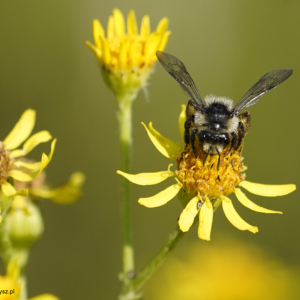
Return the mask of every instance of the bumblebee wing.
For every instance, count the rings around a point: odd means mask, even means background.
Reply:
[[[183,89],[192,99],[196,103],[201,106],[204,105],[204,104],[199,93],[193,80],[190,75],[187,71],[185,65],[178,59],[174,56],[167,53],[161,51],[157,51],[156,54],[159,61],[165,69],[179,84]]]
[[[255,104],[260,98],[263,95],[267,92],[273,89],[279,85],[292,75],[293,71],[294,70],[288,69],[277,69],[279,70],[274,70],[266,74],[262,77],[260,79],[256,84],[254,84],[234,107],[234,114],[238,114],[243,108],[248,107]]]

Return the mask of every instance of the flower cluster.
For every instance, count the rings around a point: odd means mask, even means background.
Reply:
[[[231,200],[227,196],[233,192],[241,204],[254,211],[265,213],[281,213],[281,212],[269,210],[261,207],[249,200],[239,187],[241,187],[254,194],[269,197],[280,196],[288,194],[295,190],[296,186],[292,184],[284,185],[266,185],[254,183],[245,180],[245,172],[246,168],[243,164],[243,159],[241,156],[241,149],[228,151],[226,149],[222,152],[220,162],[219,168],[217,168],[218,162],[218,157],[213,155],[209,156],[204,166],[203,162],[206,155],[203,151],[199,144],[196,148],[198,157],[194,157],[190,145],[184,149],[170,140],[163,136],[153,128],[152,123],[147,126],[143,124],[151,141],[160,153],[176,162],[178,170],[172,172],[169,167],[167,171],[152,173],[144,173],[133,175],[118,171],[116,172],[123,176],[133,183],[141,185],[151,185],[159,183],[170,177],[175,177],[176,183],[152,197],[144,198],[139,198],[139,203],[147,207],[157,207],[165,204],[172,199],[179,193],[181,201],[184,207],[179,219],[179,223],[180,229],[184,232],[188,231],[194,222],[195,217],[199,214],[199,218],[198,237],[204,240],[210,240],[211,229],[213,218],[213,212],[222,204],[224,212],[228,220],[237,228],[241,230],[248,230],[254,233],[258,232],[258,228],[249,224],[242,219],[235,210]],[[179,126],[182,137],[183,135],[184,123],[186,119],[185,108],[183,104],[179,120]]]
[[[87,41],[86,44],[94,53],[102,68],[102,72],[105,82],[113,91],[117,97],[122,96],[127,93],[134,95],[138,92],[140,88],[144,87],[153,69],[153,66],[157,58],[155,54],[157,50],[164,50],[171,32],[167,30],[168,26],[168,19],[164,18],[160,21],[155,31],[151,33],[149,16],[144,16],[141,23],[140,31],[139,33],[134,11],[130,11],[127,18],[127,31],[126,33],[124,16],[120,10],[114,8],[113,15],[109,17],[106,35],[101,23],[97,20],[93,20],[93,29],[94,45]]]

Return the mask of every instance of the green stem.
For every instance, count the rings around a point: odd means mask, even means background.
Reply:
[[[173,233],[170,234],[167,241],[163,246],[150,260],[141,270],[133,280],[129,284],[124,286],[124,287],[119,298],[121,300],[138,299],[133,297],[135,296],[138,297],[138,293],[145,283],[160,266],[171,251],[177,244],[179,240],[184,234],[180,229],[178,225],[177,226]]]
[[[134,273],[134,253],[132,241],[131,216],[130,189],[130,182],[122,176],[121,179],[121,213],[122,223],[123,245],[123,278],[125,287],[129,283],[133,273]],[[121,169],[123,172],[130,173],[130,166],[132,146],[132,98],[127,96],[118,99],[119,108],[118,115],[120,135],[121,151]]]

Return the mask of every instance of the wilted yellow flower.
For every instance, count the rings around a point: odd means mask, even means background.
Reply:
[[[145,288],[145,298],[152,300],[163,300],[167,299],[178,300],[186,299],[191,300],[198,300],[202,299],[213,300],[254,300],[258,299],[271,300],[291,300],[300,299],[300,292],[299,285],[300,275],[299,270],[294,269],[286,265],[272,254],[252,244],[239,242],[229,238],[219,237],[217,241],[209,245],[194,243],[184,246],[184,253],[177,253],[177,255],[171,255],[162,267]]]
[[[291,184],[285,185],[266,185],[254,183],[245,180],[245,176],[244,172],[246,168],[243,164],[240,149],[236,150],[232,150],[228,153],[226,148],[221,154],[219,170],[217,167],[219,161],[217,156],[209,156],[204,167],[203,162],[205,155],[200,145],[196,145],[198,156],[195,158],[189,145],[184,151],[182,147],[163,136],[154,129],[151,122],[148,127],[142,123],[146,130],[150,139],[159,152],[168,158],[176,161],[178,170],[174,172],[170,170],[170,165],[167,171],[163,171],[155,173],[144,173],[133,175],[118,171],[116,172],[123,176],[133,183],[141,185],[151,185],[159,183],[170,177],[175,177],[176,183],[152,197],[144,198],[139,198],[139,203],[147,207],[157,207],[165,204],[172,199],[180,192],[181,199],[185,208],[181,214],[179,220],[180,229],[184,232],[188,231],[192,225],[197,214],[199,214],[199,218],[198,237],[204,240],[210,240],[211,229],[213,218],[213,212],[222,204],[224,212],[228,220],[236,227],[241,230],[248,230],[254,233],[258,232],[258,228],[247,223],[239,216],[227,195],[234,193],[239,201],[248,208],[255,211],[265,213],[281,213],[281,212],[269,210],[258,206],[249,200],[239,187],[241,187],[254,194],[269,197],[280,196],[288,194],[296,189],[295,185]],[[179,118],[179,126],[182,137],[183,135],[184,123],[186,119],[185,111],[186,107],[182,104],[182,111]]]
[[[134,97],[140,88],[144,87],[153,69],[153,66],[157,58],[155,54],[157,50],[163,50],[167,43],[170,33],[167,29],[169,20],[165,17],[160,21],[155,31],[151,33],[149,16],[144,16],[141,23],[140,31],[139,33],[134,11],[130,11],[127,18],[127,31],[126,33],[124,16],[120,10],[114,8],[113,15],[109,17],[106,35],[101,23],[97,20],[93,20],[93,29],[94,45],[87,41],[86,44],[95,54],[101,66],[103,76],[106,83],[113,91],[117,97],[126,94],[130,94]]]
[[[30,136],[34,126],[36,113],[33,109],[28,109],[23,114],[13,129],[5,139],[0,144],[0,183],[2,192],[7,196],[10,197],[17,195],[21,195],[25,196],[28,192],[27,189],[21,189],[17,191],[11,183],[13,179],[23,182],[29,182],[36,178],[49,163],[51,160],[55,147],[56,139],[52,141],[50,154],[48,156],[44,153],[42,154],[41,161],[33,163],[23,161],[23,157],[25,156],[37,146],[41,143],[48,142],[52,137],[48,131],[41,131]],[[22,149],[16,149],[24,142]]]

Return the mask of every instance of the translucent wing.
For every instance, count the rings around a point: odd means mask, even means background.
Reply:
[[[254,84],[234,107],[234,114],[238,114],[243,108],[248,107],[255,104],[260,98],[262,95],[278,86],[279,85],[292,75],[293,71],[294,70],[288,69],[277,69],[279,70],[274,70],[266,74],[262,77],[260,79],[256,84]]]
[[[185,65],[178,59],[176,57],[161,51],[157,51],[156,54],[159,61],[165,69],[180,85],[187,93],[195,102],[201,106],[204,105],[204,104],[198,91],[195,84],[190,75],[187,71]]]

